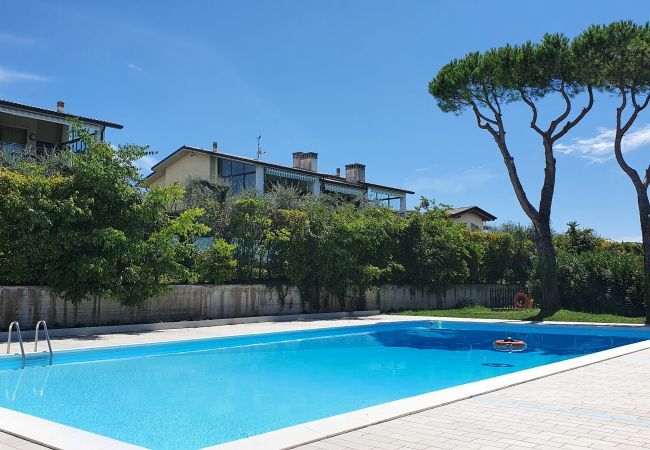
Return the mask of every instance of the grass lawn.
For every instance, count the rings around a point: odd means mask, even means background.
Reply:
[[[393,314],[419,316],[431,316],[444,317],[467,318],[494,319],[515,320],[530,320],[539,313],[539,309],[510,311],[493,311],[487,307],[479,306],[466,306],[466,307],[442,310],[412,310],[390,313]],[[561,310],[544,320],[551,321],[581,322],[620,323],[625,323],[644,324],[644,317],[628,317],[609,314],[597,314],[571,311],[567,310]]]

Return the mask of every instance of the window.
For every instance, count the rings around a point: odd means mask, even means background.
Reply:
[[[386,206],[395,209],[399,209],[401,204],[400,202],[401,198],[396,196],[388,193],[377,191],[370,189],[368,192],[368,199],[382,206]]]
[[[27,143],[27,130],[24,129],[0,125],[0,145],[3,150],[10,152],[19,152],[23,151]]]
[[[240,162],[220,158],[218,159],[219,171],[219,176],[229,180],[232,185],[232,192],[235,193],[245,189],[253,189],[256,185],[256,167],[253,165],[247,164]]]

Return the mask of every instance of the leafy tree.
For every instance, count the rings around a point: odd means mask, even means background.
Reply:
[[[396,268],[393,257],[398,239],[401,219],[390,208],[380,207],[371,207],[358,209],[353,205],[349,204],[340,207],[327,217],[318,240],[318,259],[314,268],[318,273],[318,284],[336,296],[340,302],[341,307],[345,307],[345,300],[351,296],[356,308],[364,307],[366,290],[381,280],[388,278]]]
[[[234,201],[230,223],[231,243],[236,245],[235,250],[235,256],[237,260],[237,279],[249,283],[255,279],[262,279],[264,275],[266,252],[265,241],[270,230],[271,219],[268,213],[267,205],[261,198],[245,197]]]
[[[528,43],[518,46],[507,46],[480,53],[471,53],[442,67],[434,79],[429,83],[429,91],[437,100],[438,105],[442,111],[458,113],[467,110],[473,111],[479,128],[486,131],[494,140],[502,156],[512,185],[520,205],[533,224],[539,265],[538,271],[541,279],[542,313],[547,314],[560,308],[555,250],[552,244],[552,235],[550,223],[556,173],[556,162],[553,148],[555,143],[579,123],[591,109],[593,104],[593,90],[590,84],[585,85],[586,75],[584,66],[576,56],[573,48],[565,36],[557,34],[546,34],[540,43]],[[504,104],[517,101],[522,102],[530,108],[532,115],[530,126],[540,138],[545,163],[543,184],[540,193],[540,202],[537,208],[531,203],[523,186],[507,141],[503,112]],[[545,126],[540,124],[538,102],[551,94],[559,95],[564,105],[563,110]],[[574,97],[586,90],[588,97],[587,105],[570,120]]]
[[[209,250],[199,252],[196,257],[195,266],[199,281],[214,284],[222,284],[234,280],[236,276],[237,261],[234,259],[235,245],[228,244],[224,239],[220,238],[215,240]]]
[[[45,284],[68,300],[75,302],[94,296],[112,297],[125,304],[137,305],[149,297],[165,290],[169,283],[188,281],[194,248],[192,242],[195,237],[206,232],[208,228],[196,221],[204,211],[194,208],[173,217],[168,214],[166,206],[179,200],[184,193],[180,188],[154,189],[146,193],[136,186],[141,180],[135,161],[148,153],[145,148],[134,146],[123,146],[116,150],[106,143],[98,143],[87,136],[87,150],[82,153],[65,152],[36,160],[9,161],[0,171],[0,274],[3,282]]]
[[[554,241],[556,248],[570,252],[577,253],[582,253],[595,250],[600,247],[604,239],[598,237],[593,229],[589,228],[580,229],[579,225],[575,220],[567,224],[568,228],[566,233],[556,236]]]
[[[443,287],[456,283],[462,283],[468,280],[470,273],[470,267],[468,263],[473,248],[467,237],[467,231],[465,226],[453,222],[445,212],[446,206],[439,206],[427,199],[423,199],[418,211],[410,215],[400,234],[397,261],[403,269],[403,273],[397,275],[397,280],[402,283],[409,283],[419,286],[428,286]]]
[[[184,184],[183,188],[185,192],[182,199],[183,207],[187,208],[198,207],[204,207],[207,203],[216,202],[223,202],[227,194],[231,189],[231,183],[226,179],[215,177],[210,179],[198,178],[189,178]]]
[[[566,308],[573,310],[597,313],[607,313],[639,317],[644,311],[644,301],[645,293],[642,258],[638,255],[600,248],[580,253],[562,250],[558,250],[559,274],[560,290]]]
[[[615,127],[614,150],[617,163],[633,184],[637,198],[644,254],[646,322],[650,324],[650,203],[647,190],[650,185],[650,164],[642,175],[627,162],[623,154],[623,143],[626,134],[635,123],[640,113],[650,105],[650,24],[638,25],[630,21],[623,21],[604,26],[592,26],[576,38],[576,47],[591,69],[590,75],[593,85],[601,90],[619,96],[620,102],[615,112]]]

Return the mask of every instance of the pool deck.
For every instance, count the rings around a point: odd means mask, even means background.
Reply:
[[[355,430],[297,447],[302,450],[411,450],[434,449],[514,449],[532,448],[597,449],[613,448],[618,450],[650,448],[650,348],[604,361],[526,382]],[[379,323],[393,321],[426,319],[421,317],[379,315],[349,319],[253,323],[200,328],[176,329],[52,338],[54,351],[75,348],[87,348],[285,331]],[[46,447],[0,432],[0,450],[42,449]]]

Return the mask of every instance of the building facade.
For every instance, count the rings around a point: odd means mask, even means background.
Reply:
[[[123,129],[122,125],[101,120],[69,114],[64,111],[64,102],[58,101],[56,111],[17,103],[4,100],[0,100],[0,151],[15,153],[26,152],[36,154],[43,154],[58,148],[66,147],[78,151],[83,150],[84,143],[73,134],[73,124],[76,123],[98,139],[104,141],[107,128]]]
[[[455,222],[465,224],[471,231],[484,231],[486,222],[495,220],[498,218],[477,206],[468,206],[464,207],[454,208],[447,210],[447,213]]]
[[[211,150],[187,146],[183,146],[151,168],[153,172],[145,178],[145,186],[158,185],[163,187],[176,183],[183,183],[190,178],[212,178],[217,176],[229,180],[235,192],[245,189],[255,189],[263,193],[276,184],[293,186],[304,192],[318,196],[324,193],[340,195],[352,198],[364,197],[403,212],[406,212],[406,196],[415,192],[404,189],[377,184],[366,181],[364,164],[356,163],[346,165],[344,177],[339,170],[334,174],[318,172],[318,154],[313,152],[296,152],[292,154],[293,163],[292,167],[220,152],[215,143]]]

